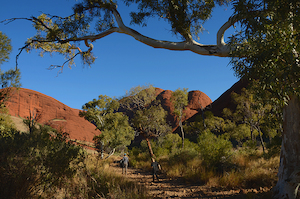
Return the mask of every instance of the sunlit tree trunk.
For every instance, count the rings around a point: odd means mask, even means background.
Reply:
[[[278,181],[274,189],[274,198],[279,199],[289,199],[296,198],[300,182],[300,129],[300,100],[297,96],[292,96],[290,100],[288,105],[283,109],[283,127],[282,142],[280,160],[280,164],[278,174]]]
[[[179,124],[181,130],[182,138],[182,150],[184,147],[184,136],[185,138],[184,134],[182,122],[182,112],[181,112]]]
[[[263,140],[262,133],[259,127],[259,132],[260,140],[263,151],[264,155],[265,153],[265,145]]]
[[[150,156],[152,157],[150,158],[155,158],[155,156],[153,152],[149,138],[145,138],[145,139],[147,143],[148,148]]]

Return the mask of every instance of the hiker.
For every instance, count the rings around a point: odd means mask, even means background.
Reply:
[[[152,160],[151,166],[153,169],[153,183],[155,180],[155,176],[159,182],[158,173],[161,169],[161,167],[159,163],[158,162],[157,163],[153,157]]]
[[[120,162],[122,167],[122,174],[124,174],[124,169],[125,171],[125,175],[127,175],[127,171],[129,160],[129,159],[126,155],[126,153],[124,153],[124,157],[123,158]]]

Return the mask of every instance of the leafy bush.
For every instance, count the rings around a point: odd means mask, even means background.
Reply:
[[[158,139],[157,141],[153,142],[152,149],[153,147],[154,154],[158,157],[165,155],[168,155],[178,150],[181,146],[182,140],[181,142],[181,137],[177,134],[170,133],[166,135],[159,138]]]
[[[267,146],[268,152],[266,155],[267,158],[269,158],[277,156],[280,154],[282,139],[282,137],[278,135],[274,137]]]
[[[45,127],[41,126],[30,133],[21,133],[14,130],[9,136],[3,133],[0,136],[0,198],[31,198],[39,196],[42,190],[43,194],[53,192],[53,188],[60,186],[64,179],[73,176],[83,160],[83,154],[81,148],[67,141],[66,135],[58,132],[54,135],[50,135],[49,132],[50,127]]]
[[[137,147],[133,147],[130,151],[130,166],[132,166],[136,168],[144,168],[148,167],[146,166],[147,164],[150,168],[150,158],[148,150],[144,149],[142,151],[142,149]]]
[[[228,156],[229,157],[232,146],[231,142],[225,139],[220,136],[217,136],[209,131],[210,130],[206,130],[199,136],[198,141],[199,148],[201,156],[207,168],[217,168],[222,166],[224,160],[226,160]]]

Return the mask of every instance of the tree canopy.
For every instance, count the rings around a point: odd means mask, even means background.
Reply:
[[[82,106],[83,110],[80,112],[80,116],[84,118],[94,124],[102,133],[94,139],[99,139],[105,147],[125,149],[131,142],[134,138],[135,134],[133,129],[130,125],[128,121],[128,117],[121,112],[115,112],[119,109],[119,104],[118,100],[114,99],[104,95],[99,95],[98,99],[94,99]]]
[[[262,89],[272,91],[274,99],[278,99],[286,104],[291,94],[300,94],[299,79],[300,73],[299,52],[300,48],[299,43],[299,33],[300,29],[299,22],[300,17],[299,12],[300,6],[299,1],[293,0],[289,1],[269,0],[254,1],[248,0],[234,1],[235,18],[241,24],[241,31],[231,37],[231,45],[236,47],[232,54],[233,57],[231,62],[238,77],[245,77],[251,79],[258,79]]]
[[[11,41],[5,34],[0,31],[0,65],[4,62],[8,60],[9,59],[9,55],[12,49],[11,42]]]

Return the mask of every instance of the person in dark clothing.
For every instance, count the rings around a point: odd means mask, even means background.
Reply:
[[[125,170],[125,175],[127,175],[127,171],[129,160],[129,159],[126,155],[126,153],[125,153],[123,158],[120,162],[122,163],[122,173],[123,175]]]
[[[159,180],[158,173],[161,169],[161,167],[159,163],[154,160],[156,159],[152,158],[152,161],[151,166],[153,170],[153,182],[155,182],[155,176],[157,179],[158,182]]]

